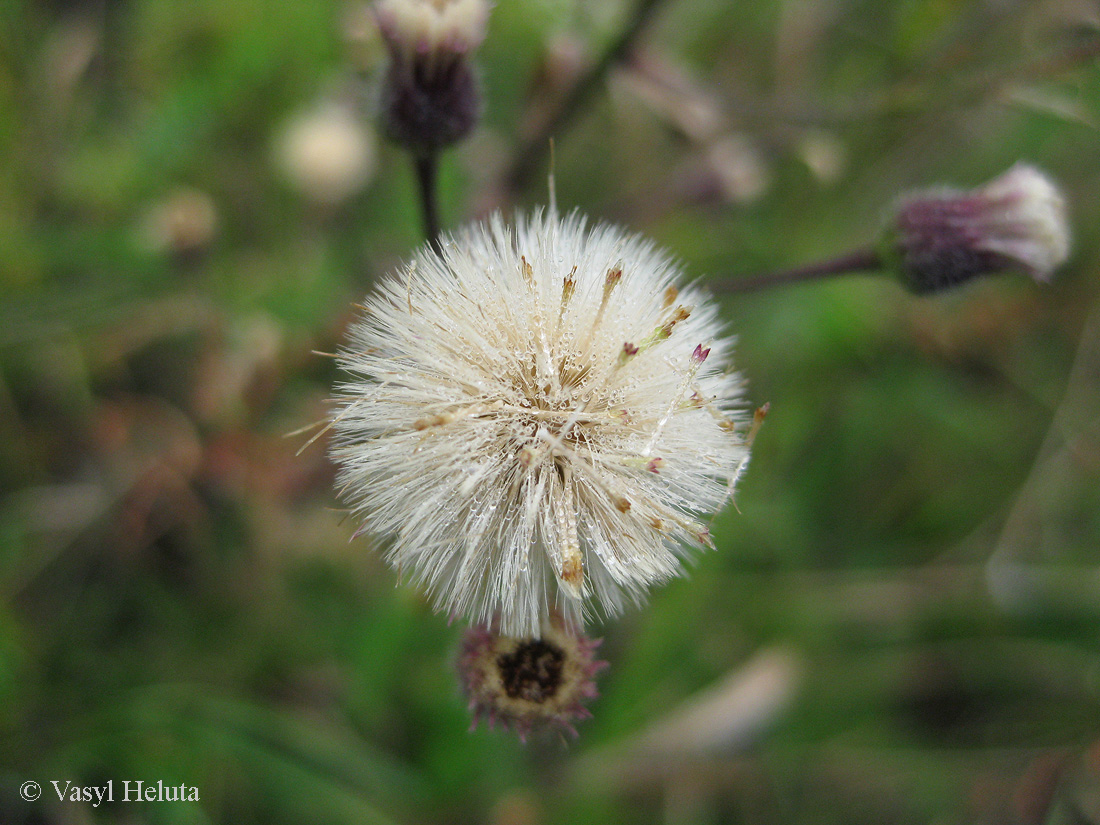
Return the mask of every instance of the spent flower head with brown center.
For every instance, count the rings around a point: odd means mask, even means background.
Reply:
[[[440,254],[425,246],[402,272],[378,285],[337,361],[350,377],[337,387],[332,455],[339,468],[338,483],[361,529],[381,540],[387,561],[425,589],[437,608],[518,637],[537,635],[553,612],[561,613],[568,628],[580,628],[585,615],[611,616],[643,600],[649,587],[680,574],[688,548],[712,545],[702,517],[723,507],[748,459],[748,446],[738,426],[742,381],[728,366],[732,341],[725,336],[714,305],[699,288],[679,285],[680,271],[648,241],[607,226],[589,228],[582,217],[543,213],[508,224],[499,216],[443,240]]]
[[[547,622],[538,636],[520,638],[502,635],[482,624],[465,631],[457,664],[458,673],[473,716],[472,729],[484,718],[491,728],[498,722],[514,731],[524,740],[533,729],[550,726],[576,734],[574,722],[591,717],[585,703],[598,695],[594,678],[608,663],[595,659],[595,653],[601,642],[567,630],[557,616]]]
[[[1030,165],[1021,163],[982,187],[968,191],[945,189],[922,192],[902,199],[885,228],[881,242],[882,255],[910,290],[920,294],[935,292],[984,275],[1020,270],[1038,281],[1046,281],[1069,256],[1070,241],[1065,202],[1060,190],[1046,175]]]

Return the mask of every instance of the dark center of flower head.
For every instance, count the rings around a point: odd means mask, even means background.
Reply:
[[[554,696],[560,686],[564,660],[562,649],[539,639],[520,643],[513,652],[499,655],[497,662],[505,692],[509,698],[541,703]]]

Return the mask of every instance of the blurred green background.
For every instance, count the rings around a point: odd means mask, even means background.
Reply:
[[[1093,1],[670,0],[555,143],[558,202],[646,233],[675,252],[691,276],[714,281],[827,257],[867,242],[898,192],[937,183],[977,186],[1023,158],[1062,182],[1072,207],[1075,254],[1049,287],[1007,276],[934,298],[911,298],[886,279],[862,277],[723,299],[753,404],[772,403],[736,503],[712,525],[719,549],[622,621],[593,629],[611,666],[577,741],[473,731],[451,667],[461,628],[432,613],[341,520],[323,443],[285,435],[323,417],[335,372],[331,359],[355,301],[423,239],[409,158],[377,137],[370,112],[383,54],[366,5],[333,2],[11,1],[0,5],[0,807],[2,823],[910,823],[1100,823],[1100,179],[1100,11]],[[478,133],[442,160],[442,213],[450,227],[484,212],[545,202],[545,166],[518,192],[499,186],[522,142],[627,23],[632,3],[498,0],[480,57],[487,107]],[[59,803],[49,781],[100,786],[112,778],[197,787],[200,803]],[[722,742],[708,745],[683,722],[693,707]],[[24,780],[45,786],[38,802],[19,799]]]

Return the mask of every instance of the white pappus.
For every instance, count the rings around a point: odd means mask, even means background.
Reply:
[[[712,544],[703,517],[725,505],[748,458],[748,440],[741,426],[741,379],[728,365],[733,340],[724,336],[716,307],[700,288],[680,285],[681,273],[668,256],[642,238],[608,226],[589,227],[578,214],[560,218],[553,210],[506,222],[499,216],[443,239],[441,256],[426,246],[400,272],[381,283],[368,298],[337,363],[351,377],[337,386],[331,454],[339,469],[338,485],[361,529],[378,540],[389,563],[425,589],[436,607],[517,637],[537,636],[552,614],[579,628],[587,616],[610,616],[643,599],[649,587],[679,574],[689,547]]]

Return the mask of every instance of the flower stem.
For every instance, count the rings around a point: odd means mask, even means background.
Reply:
[[[415,163],[425,235],[429,243],[437,253],[441,251],[439,236],[441,231],[438,212],[437,183],[438,155],[434,150],[415,156]]]
[[[505,174],[505,187],[512,192],[520,191],[542,163],[548,151],[550,139],[560,134],[566,129],[570,122],[583,108],[614,66],[628,54],[647,24],[664,0],[639,0],[624,29],[587,73],[580,77],[556,112],[545,120],[536,132],[523,141],[510,168]]]
[[[872,248],[864,248],[832,259],[787,270],[774,271],[747,277],[724,280],[708,284],[711,291],[718,294],[727,294],[760,291],[790,284],[822,279],[842,275],[874,271],[883,268],[883,262],[880,255]]]

